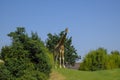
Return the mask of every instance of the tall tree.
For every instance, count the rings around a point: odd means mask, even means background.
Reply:
[[[75,48],[72,44],[72,37],[68,38],[68,36],[65,40],[65,44],[64,42],[65,46],[65,62],[69,65],[74,65],[75,61],[79,58]],[[52,54],[54,51],[55,45],[58,43],[64,32],[62,31],[58,34],[52,34],[50,33],[47,35],[48,37],[46,41],[46,46],[51,52]]]

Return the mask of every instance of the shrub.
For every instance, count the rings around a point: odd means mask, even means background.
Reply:
[[[1,59],[4,60],[5,63],[0,66],[0,80],[27,80],[25,79],[32,80],[47,80],[51,71],[52,64],[51,66],[51,64],[52,60],[50,60],[50,56],[49,54],[48,56],[49,52],[46,47],[45,47],[43,42],[41,40],[36,33],[32,33],[32,36],[30,37],[26,34],[24,28],[20,28],[18,27],[16,31],[9,34],[7,35],[10,36],[12,39],[12,44],[10,46],[6,46],[2,48],[1,53]]]
[[[98,48],[100,49],[90,51],[85,57],[80,65],[80,69],[79,67],[80,70],[91,71],[101,70],[108,69],[120,68],[120,55],[118,51],[114,51],[110,53],[112,54],[107,54],[107,53],[106,49],[102,48]]]

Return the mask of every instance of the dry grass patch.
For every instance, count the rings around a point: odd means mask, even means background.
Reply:
[[[65,80],[65,77],[61,74],[55,71],[52,71],[51,75],[50,73],[50,79],[48,80]]]

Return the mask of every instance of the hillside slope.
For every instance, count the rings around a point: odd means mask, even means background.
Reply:
[[[51,74],[50,80],[120,80],[120,69],[108,70],[96,71],[92,72],[86,71],[81,71],[69,69],[53,69],[53,72]]]

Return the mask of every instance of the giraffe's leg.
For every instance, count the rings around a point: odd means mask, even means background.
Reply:
[[[62,59],[63,59],[63,68],[65,68],[64,57],[64,55]]]
[[[65,68],[64,57],[64,51],[62,51],[62,63],[63,61],[62,65],[64,69]]]
[[[59,65],[61,69],[61,51],[60,49],[59,58]]]
[[[59,65],[61,69],[61,57],[59,57],[60,63],[60,65]]]

